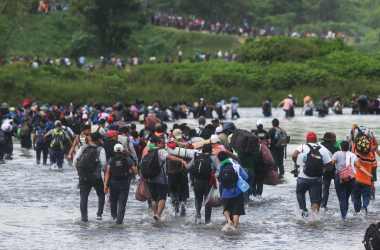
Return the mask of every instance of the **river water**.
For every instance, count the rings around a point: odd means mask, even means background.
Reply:
[[[368,216],[353,216],[351,203],[347,221],[341,221],[333,183],[330,190],[329,210],[321,213],[321,219],[316,222],[305,221],[300,218],[295,193],[296,180],[289,172],[293,167],[288,156],[286,164],[286,183],[273,187],[265,186],[262,200],[252,201],[246,211],[246,215],[241,218],[241,228],[239,233],[229,234],[221,232],[223,218],[221,209],[214,209],[213,214],[213,224],[209,226],[194,224],[194,206],[192,197],[188,203],[188,215],[184,218],[175,218],[170,207],[166,210],[163,224],[154,224],[146,204],[134,200],[134,187],[132,187],[126,213],[125,224],[121,226],[115,226],[111,220],[108,205],[102,221],[95,221],[97,198],[94,190],[89,197],[89,224],[80,223],[79,196],[76,172],[66,164],[63,172],[52,171],[45,167],[39,167],[34,164],[34,159],[22,157],[19,146],[15,144],[15,160],[0,166],[0,249],[209,249],[304,249],[337,249],[352,250],[363,249],[361,242],[366,228],[369,224],[380,220],[379,199],[371,203]],[[348,109],[344,111],[348,115],[339,116],[331,115],[325,118],[303,117],[298,114],[302,111],[297,110],[298,116],[291,120],[280,119],[281,126],[287,130],[292,139],[288,149],[288,155],[303,141],[304,134],[310,130],[316,131],[320,137],[327,131],[335,131],[339,140],[345,138],[352,124],[356,123],[370,126],[380,135],[380,119],[376,116],[351,116]],[[257,119],[262,119],[266,128],[270,127],[271,119],[263,119],[259,109],[241,109],[241,119],[236,122],[238,128],[254,129]],[[281,110],[274,110],[274,116],[283,117]],[[190,119],[188,124],[195,124]]]

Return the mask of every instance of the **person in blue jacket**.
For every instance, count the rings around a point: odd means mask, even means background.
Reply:
[[[223,229],[224,231],[231,230],[237,230],[239,226],[240,216],[245,215],[244,202],[244,197],[243,193],[249,189],[249,186],[246,182],[248,175],[242,167],[235,161],[230,158],[227,152],[222,151],[218,154],[218,158],[220,161],[219,174],[220,190],[223,207],[223,213],[227,222]]]

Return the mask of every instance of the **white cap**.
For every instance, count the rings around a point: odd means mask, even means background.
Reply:
[[[114,152],[123,152],[124,150],[124,148],[122,144],[118,143],[116,144],[115,144],[114,148]]]
[[[223,132],[223,128],[220,126],[218,126],[215,131],[216,134],[222,133]]]
[[[258,121],[257,119],[256,126],[263,125],[263,124],[262,120],[259,119]]]
[[[210,142],[213,144],[221,142],[220,141],[219,137],[216,135],[212,135],[210,139]]]

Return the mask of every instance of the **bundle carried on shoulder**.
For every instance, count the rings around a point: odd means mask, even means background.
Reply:
[[[238,129],[236,129],[231,138],[230,146],[231,146],[233,150],[239,153],[247,153],[251,152],[257,148],[259,141],[257,137],[253,134],[246,130]]]

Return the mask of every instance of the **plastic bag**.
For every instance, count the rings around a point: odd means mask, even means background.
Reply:
[[[247,192],[250,188],[249,184],[241,177],[239,175],[238,183],[237,181],[237,186],[243,193]]]
[[[138,185],[136,190],[135,195],[136,200],[143,202],[147,201],[147,200],[151,199],[151,194],[149,190],[148,186],[146,182],[143,178],[140,178],[139,182],[138,180]]]
[[[204,200],[204,205],[208,207],[218,207],[222,205],[222,204],[219,191],[218,188],[212,187],[211,187],[210,191],[205,201]]]

